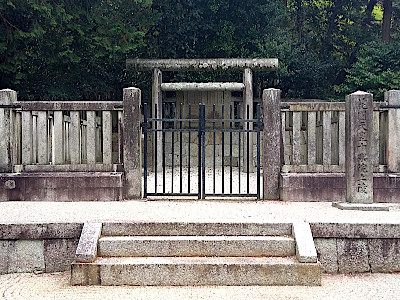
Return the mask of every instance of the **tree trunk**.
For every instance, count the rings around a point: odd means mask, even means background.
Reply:
[[[390,31],[391,27],[392,9],[393,11],[392,4],[392,0],[384,0],[383,5],[384,9],[383,16],[382,35],[382,41],[388,42],[389,40],[390,42]]]
[[[298,34],[298,39],[301,40],[302,40],[302,36],[303,20],[303,15],[302,0],[296,0],[297,11],[296,16],[296,27]]]

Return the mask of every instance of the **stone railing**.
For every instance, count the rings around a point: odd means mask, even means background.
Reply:
[[[282,173],[320,173],[345,172],[345,102],[287,102],[281,110],[282,133],[284,148],[284,164],[282,168]],[[389,153],[394,154],[398,152],[395,145],[397,133],[396,126],[397,120],[395,116],[400,107],[396,107],[396,96],[399,91],[388,91],[384,102],[373,102],[373,137],[371,142],[372,148],[372,159],[374,167],[374,172],[387,172]],[[394,171],[397,172],[397,166]]]
[[[12,91],[8,91],[9,107],[0,108],[2,116],[7,115],[9,130],[2,131],[2,140],[8,141],[10,145],[8,163],[10,171],[15,172],[82,171],[116,171],[118,165],[122,163],[121,139],[122,109],[122,101],[106,102],[80,102],[72,101],[64,102],[22,101],[18,102]]]
[[[35,101],[18,101],[16,92],[12,90],[0,90],[0,173],[13,174],[17,173],[80,172],[123,172],[124,178],[124,198],[140,198],[141,192],[140,132],[140,90],[133,88],[126,88],[124,92],[123,101],[98,102],[94,101],[55,101],[51,102]],[[6,188],[15,190],[16,178],[5,182],[12,182]]]

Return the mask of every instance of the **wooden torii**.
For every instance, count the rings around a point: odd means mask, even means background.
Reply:
[[[253,111],[253,71],[274,71],[278,69],[278,58],[258,58],[248,59],[236,58],[232,59],[222,58],[218,58],[212,59],[127,59],[126,66],[128,70],[145,71],[152,71],[153,84],[152,85],[152,109],[154,118],[162,118],[162,91],[243,91],[243,119],[247,119],[247,115],[252,116],[251,112]],[[236,70],[243,71],[243,83],[233,82],[211,82],[201,83],[189,82],[167,83],[162,83],[162,71],[212,71],[215,70]],[[162,149],[159,147],[153,151],[157,151],[156,171],[160,171],[162,167]],[[253,129],[253,124],[251,123],[244,123],[245,129]],[[162,137],[161,130],[156,135],[156,139],[161,141]],[[161,129],[161,123],[157,122],[157,129]],[[250,140],[248,145],[252,145],[252,140]],[[247,146],[247,140],[243,143]],[[247,170],[247,165],[243,167]]]

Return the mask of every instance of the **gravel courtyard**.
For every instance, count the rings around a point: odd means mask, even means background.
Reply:
[[[333,275],[323,275],[321,287],[285,287],[243,286],[232,287],[224,286],[180,287],[133,287],[129,286],[113,287],[96,286],[82,287],[69,285],[69,272],[48,274],[9,274],[0,276],[0,299],[28,299],[32,300],[59,299],[100,299],[104,300],[109,299],[215,299],[313,299],[344,299],[348,300],[355,299],[399,299],[398,287],[400,283],[400,273],[392,274]]]

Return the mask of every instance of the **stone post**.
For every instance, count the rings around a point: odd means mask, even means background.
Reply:
[[[385,93],[385,102],[387,102],[389,106],[398,106],[399,108],[389,108],[388,113],[388,120],[387,143],[387,156],[388,172],[400,172],[400,109],[400,90],[391,90],[386,92]]]
[[[270,88],[263,91],[263,121],[264,125],[263,134],[263,190],[264,194],[263,199],[280,199],[280,175],[283,156],[282,155],[282,146],[281,113],[280,105],[281,103],[280,97],[281,91],[277,89]]]
[[[162,117],[162,93],[161,89],[162,79],[162,72],[158,69],[153,69],[153,73],[152,76],[153,80],[152,91],[152,108],[153,113],[151,117],[161,119]],[[158,131],[153,134],[153,170],[156,172],[162,171],[162,158],[163,154],[162,149],[162,131]],[[153,126],[157,129],[160,130],[162,129],[162,122],[155,122]]]
[[[243,119],[253,119],[253,81],[252,76],[253,78],[252,70],[248,68],[244,69],[243,78],[244,87],[243,96]],[[243,159],[243,168],[244,172],[254,172],[253,155],[253,133],[244,133],[243,142],[244,146],[243,147],[244,152]],[[253,122],[245,122],[242,127],[247,130],[253,130]],[[247,166],[247,151],[249,154],[249,166]]]
[[[0,90],[0,153],[0,172],[12,172],[12,130],[12,110],[11,105],[17,101],[17,92],[9,89]]]
[[[141,119],[141,112],[140,108],[141,100],[141,90],[132,87],[123,89],[123,152],[124,174],[125,178],[124,185],[124,199],[137,199],[141,198],[142,184],[141,136],[141,129],[140,125]]]
[[[346,173],[346,201],[350,203],[373,203],[373,168],[372,155],[371,151],[372,147],[373,117],[373,94],[358,91],[346,97],[346,124],[345,135],[346,143],[345,147],[346,159],[345,163]]]
[[[373,127],[373,95],[362,91],[358,91],[346,97],[345,126],[345,152],[346,158],[345,162],[346,178],[346,203],[334,203],[333,205],[341,209],[370,210],[387,210],[387,208],[379,204],[373,204],[373,162],[372,149]]]

